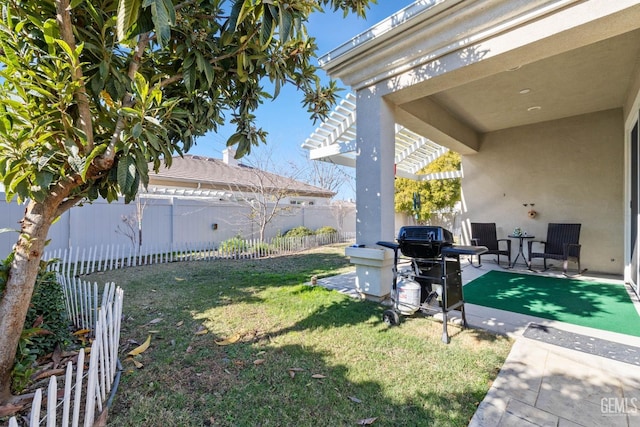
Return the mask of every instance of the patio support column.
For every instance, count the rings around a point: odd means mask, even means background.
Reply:
[[[356,289],[368,299],[383,299],[391,292],[392,279],[393,251],[376,246],[377,241],[393,241],[395,230],[394,207],[395,145],[395,122],[391,106],[378,96],[371,87],[357,93],[356,174],[356,247],[347,248],[346,255],[351,256],[351,262],[356,265]]]

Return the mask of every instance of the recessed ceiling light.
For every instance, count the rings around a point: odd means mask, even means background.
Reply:
[[[532,106],[528,108],[527,111],[534,111],[541,110],[541,106]]]
[[[527,94],[531,92],[531,89],[529,88],[524,88],[519,91],[520,94]]]

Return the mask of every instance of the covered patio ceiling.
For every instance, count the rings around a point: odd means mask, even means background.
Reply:
[[[450,1],[416,2],[321,58],[320,62],[330,74],[355,90],[374,83],[389,93],[384,97],[396,107],[396,165],[399,176],[418,178],[416,172],[448,148],[464,154],[472,154],[480,150],[483,134],[521,126],[605,110],[629,108],[624,103],[634,75],[640,65],[640,30],[636,29],[640,6],[634,8],[567,29],[565,33],[547,34],[531,42],[527,41],[535,27],[522,34],[522,47],[500,52],[500,32],[506,29],[498,22],[493,22],[496,33],[491,35],[491,44],[484,45],[479,32],[472,35],[457,27],[456,16],[474,13],[473,8],[464,8],[464,2]],[[355,97],[351,94],[302,146],[310,150],[310,157],[355,166]],[[426,44],[438,35],[437,30],[460,38],[448,40],[451,54],[444,54],[438,59]],[[523,14],[544,16],[543,2],[523,3]],[[450,29],[431,29],[440,18],[452,23]],[[448,71],[447,61],[455,55],[456,71]],[[417,82],[411,85],[396,85],[400,80],[408,78]],[[467,65],[459,66],[466,56],[475,56]],[[483,3],[501,5],[498,1],[478,2],[481,8]],[[513,33],[519,32],[517,18],[514,24]],[[421,62],[425,64],[421,68],[414,65]]]
[[[457,86],[450,86],[443,81],[435,88],[435,82],[430,82],[421,88],[433,93],[417,98],[408,93],[397,92],[395,96],[402,109],[414,111],[425,106],[427,100],[434,103],[457,120],[480,134],[541,122],[612,109],[622,108],[635,70],[640,66],[640,29],[532,62],[518,64],[498,73]]]

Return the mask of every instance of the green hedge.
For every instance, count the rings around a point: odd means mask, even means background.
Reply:
[[[301,237],[306,236],[313,235],[316,233],[315,232],[307,227],[303,226],[299,226],[292,229],[288,231],[284,234],[284,237]]]
[[[334,228],[330,226],[323,226],[325,227],[318,228],[315,232],[315,234],[332,234],[337,233],[337,229]]]

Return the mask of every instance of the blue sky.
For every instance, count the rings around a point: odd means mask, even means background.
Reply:
[[[320,123],[313,124],[300,103],[302,95],[294,90],[286,88],[290,90],[283,90],[276,100],[266,102],[260,106],[256,114],[258,125],[268,132],[267,143],[272,159],[278,159],[283,162],[287,161],[293,161],[298,164],[304,161],[300,147],[306,138],[317,128]],[[413,3],[416,0],[378,0],[378,4],[372,5],[367,13],[367,20],[359,19],[354,16],[343,17],[342,12],[333,13],[329,11],[312,15],[307,26],[309,34],[315,38],[318,45],[318,56],[322,56],[357,35],[396,12]],[[227,138],[233,133],[233,128],[224,128],[217,134],[209,134],[197,140],[197,144],[189,153],[221,159]],[[339,85],[345,89],[341,94],[345,94],[350,90],[339,81]],[[354,197],[345,193],[344,197]]]

